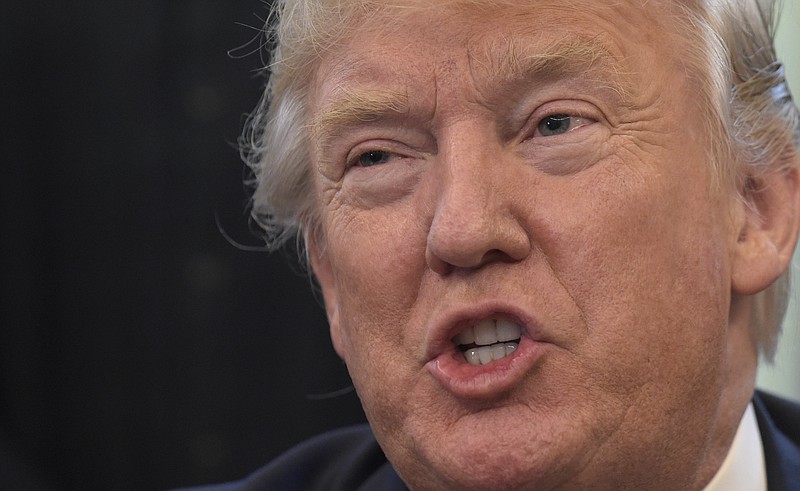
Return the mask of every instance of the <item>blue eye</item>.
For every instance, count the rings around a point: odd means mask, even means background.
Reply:
[[[382,151],[369,151],[359,155],[356,159],[356,165],[364,167],[368,167],[381,164],[385,164],[390,160],[392,156],[390,152]]]
[[[569,131],[572,129],[573,123],[573,117],[565,114],[558,114],[546,117],[539,122],[537,129],[542,136],[551,136],[563,134]]]

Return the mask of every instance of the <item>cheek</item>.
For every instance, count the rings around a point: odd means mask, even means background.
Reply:
[[[337,284],[343,291],[342,301],[387,302],[391,298],[403,305],[404,298],[414,294],[414,287],[419,283],[426,236],[419,225],[409,220],[407,212],[388,210],[345,212],[330,221],[325,233],[328,238],[329,254],[333,268],[336,272]]]
[[[419,222],[407,218],[412,215],[402,204],[392,207],[385,207],[373,210],[351,210],[340,208],[328,215],[325,230],[328,247],[327,252],[335,278],[342,337],[349,354],[347,363],[367,363],[366,356],[360,359],[358,355],[367,354],[372,360],[382,358],[374,355],[376,350],[390,350],[390,346],[402,342],[407,333],[401,331],[397,326],[403,326],[415,301],[424,269],[424,251],[426,236]]]
[[[723,354],[728,300],[726,238],[715,215],[718,209],[701,184],[687,187],[680,179],[665,179],[663,175],[642,178],[639,186],[618,186],[611,182],[621,176],[596,175],[586,193],[570,193],[574,200],[553,200],[551,214],[558,217],[558,224],[549,229],[559,236],[559,240],[543,240],[544,248],[549,243],[553,245],[547,254],[554,272],[575,302],[586,324],[586,338],[583,347],[588,372],[599,378],[595,382],[610,386],[641,385],[653,379],[691,378],[713,365],[713,360]],[[563,213],[567,209],[579,210],[583,213]],[[647,179],[657,179],[657,186]],[[573,202],[577,195],[580,203]]]

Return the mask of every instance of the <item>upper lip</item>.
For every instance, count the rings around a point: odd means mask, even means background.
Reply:
[[[445,353],[452,352],[455,348],[452,338],[468,327],[475,324],[484,319],[507,319],[520,325],[522,329],[522,337],[528,337],[536,341],[543,340],[539,326],[534,317],[518,307],[507,302],[491,301],[486,301],[451,308],[434,318],[426,331],[426,353],[425,362],[432,360]]]

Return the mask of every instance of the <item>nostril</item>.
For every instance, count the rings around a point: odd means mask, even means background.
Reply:
[[[428,248],[426,251],[426,262],[432,271],[443,276],[449,274],[454,268],[475,269],[480,268],[485,265],[490,263],[497,262],[509,263],[516,262],[516,260],[504,252],[498,249],[493,249],[485,253],[480,259],[469,264],[454,264],[442,259]]]
[[[494,249],[489,251],[484,254],[479,265],[483,265],[492,262],[515,262],[515,260],[506,253],[498,249]]]

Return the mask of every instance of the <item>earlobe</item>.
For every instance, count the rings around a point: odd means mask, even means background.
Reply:
[[[800,168],[791,168],[753,179],[740,206],[744,208],[744,218],[741,222],[738,241],[735,246],[732,269],[732,291],[744,295],[752,295],[766,289],[789,267],[800,227]]]
[[[340,322],[338,295],[335,279],[332,270],[330,262],[327,257],[318,246],[315,239],[308,238],[307,245],[309,258],[313,272],[322,291],[327,316],[329,324],[330,334],[333,346],[338,355],[346,361],[346,351],[344,347]]]

